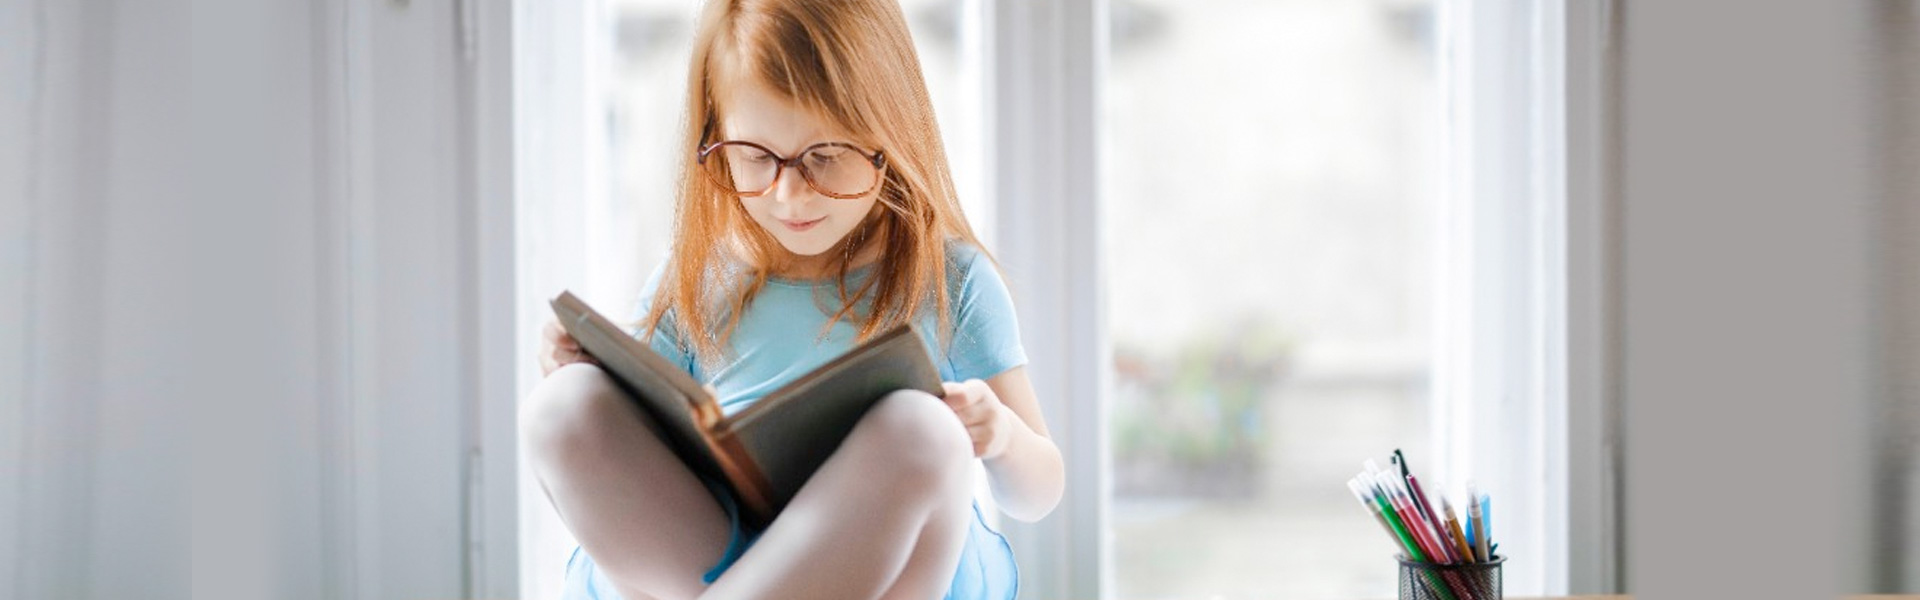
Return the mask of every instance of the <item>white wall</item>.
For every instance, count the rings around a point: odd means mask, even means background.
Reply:
[[[470,122],[502,115],[503,105],[471,101],[476,86],[498,85],[497,76],[477,76],[459,43],[463,15],[477,35],[502,30],[503,19],[465,16],[453,0],[391,2],[203,0],[192,2],[17,0],[0,6],[0,289],[0,515],[0,598],[172,598],[199,597],[288,598],[511,597],[513,516],[488,520],[482,490],[504,482],[482,478],[478,441],[502,438],[503,423],[482,419],[481,402],[513,396],[500,356],[484,357],[512,320],[498,315],[512,290],[506,193],[478,189],[480,157],[501,145]]]
[[[1806,598],[1869,590],[1872,569],[1869,470],[1873,454],[1873,409],[1883,403],[1886,377],[1913,367],[1892,364],[1879,333],[1895,329],[1913,309],[1884,306],[1883,284],[1900,276],[1878,234],[1896,206],[1909,211],[1914,195],[1882,196],[1882,145],[1892,119],[1879,110],[1890,68],[1920,69],[1877,61],[1884,47],[1875,44],[1872,1],[1745,3],[1628,2],[1624,7],[1619,115],[1620,135],[1622,404],[1625,430],[1626,591],[1648,597]]]
[[[170,145],[184,137],[182,89],[170,84],[185,79],[184,16],[153,4],[10,2],[0,9],[1,80],[8,92],[0,103],[0,163],[0,243],[0,347],[0,444],[4,444],[0,507],[9,511],[0,539],[0,591],[11,598],[186,597],[188,556],[174,550],[186,539],[185,452],[177,372],[187,357],[169,352],[178,328],[154,315],[180,311],[190,291],[170,282],[180,256],[154,251],[172,245],[185,156]]]
[[[512,512],[483,502],[487,486],[512,488],[511,472],[487,471],[478,449],[484,438],[511,460],[511,427],[481,414],[482,401],[512,400],[511,375],[487,349],[511,347],[511,316],[500,314],[512,296],[510,237],[502,232],[511,180],[475,164],[484,152],[499,151],[497,139],[479,135],[475,120],[500,113],[500,106],[472,101],[480,56],[465,38],[500,29],[456,1],[338,2],[236,2],[217,11],[232,36],[196,65],[243,94],[235,110],[213,120],[235,138],[222,147],[233,160],[206,169],[217,177],[239,176],[225,195],[249,206],[262,197],[279,200],[243,223],[255,235],[239,246],[263,250],[258,281],[282,350],[262,360],[261,370],[287,373],[270,379],[261,397],[285,399],[250,415],[269,425],[269,470],[277,475],[262,493],[279,510],[269,518],[273,598],[503,597],[513,594]]]
[[[24,478],[26,474],[26,404],[30,353],[27,344],[29,299],[27,278],[34,226],[29,220],[29,195],[36,170],[30,160],[38,132],[32,117],[41,86],[34,86],[35,93],[0,94],[0,483],[0,515],[24,515]],[[38,8],[30,3],[13,2],[0,5],[0,82],[27,82],[36,77],[37,49],[42,47]],[[18,543],[0,543],[0,589],[14,589],[20,578]],[[23,521],[16,518],[0,518],[0,540],[20,540],[25,534]]]

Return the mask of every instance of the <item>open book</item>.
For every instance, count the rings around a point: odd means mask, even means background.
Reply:
[[[656,432],[696,474],[727,484],[741,504],[746,522],[763,526],[771,521],[837,448],[870,406],[894,390],[913,389],[941,396],[941,377],[914,326],[905,325],[888,330],[773,392],[737,414],[726,416],[715,398],[681,366],[674,365],[571,294],[564,291],[551,302],[562,326],[636,401],[658,427]]]

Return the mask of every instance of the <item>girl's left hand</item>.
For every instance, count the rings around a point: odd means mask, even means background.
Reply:
[[[962,383],[943,382],[944,400],[965,426],[972,441],[976,457],[983,459],[994,459],[1006,450],[1013,434],[1012,413],[1000,400],[993,390],[982,380],[972,379]]]

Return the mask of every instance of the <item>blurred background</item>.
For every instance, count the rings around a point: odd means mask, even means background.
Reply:
[[[1818,597],[1809,591],[1920,592],[1920,171],[1920,3],[1890,0],[1783,5],[1531,0],[903,0],[967,214],[1008,270],[1054,428],[1075,467],[1067,503],[1041,524],[1000,523],[1020,549],[1027,598],[1392,598],[1391,545],[1342,487],[1363,461],[1399,449],[1450,490],[1476,475],[1500,499],[1510,595],[1668,591],[1706,581],[1706,597]],[[557,590],[572,540],[518,464],[512,409],[537,378],[531,357],[546,297],[568,287],[609,313],[624,313],[665,249],[693,2],[682,0],[196,0],[0,0],[0,598],[548,598]],[[1718,549],[1769,547],[1776,532],[1741,525],[1791,516],[1799,571],[1772,581],[1751,577],[1751,558]],[[1754,484],[1760,500],[1726,507],[1671,500]]]

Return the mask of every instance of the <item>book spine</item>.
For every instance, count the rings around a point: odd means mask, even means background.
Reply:
[[[707,428],[702,435],[733,488],[739,501],[748,514],[748,521],[763,526],[771,521],[777,512],[772,499],[770,482],[737,437],[726,431],[717,432]]]

